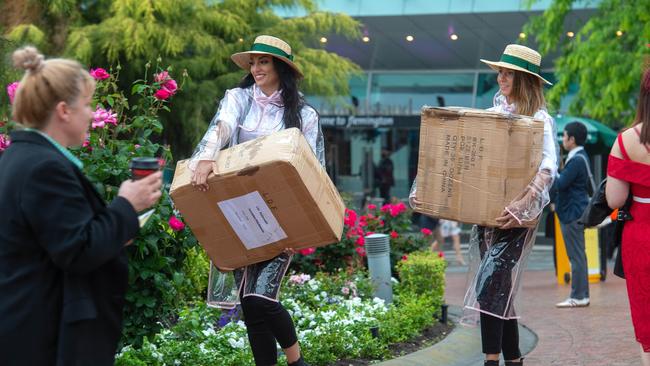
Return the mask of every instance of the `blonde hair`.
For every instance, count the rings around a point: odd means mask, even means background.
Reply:
[[[58,103],[63,101],[69,104],[74,104],[83,92],[94,92],[95,82],[86,69],[77,61],[65,59],[53,59],[45,60],[36,48],[29,46],[17,50],[12,54],[14,66],[26,71],[18,87],[12,108],[13,120],[27,127],[41,129],[47,124],[52,112]]]
[[[543,87],[542,80],[536,76],[531,74],[515,70],[512,91],[512,97],[516,104],[516,109],[515,113],[532,117],[539,110],[546,107],[546,104],[543,92]]]

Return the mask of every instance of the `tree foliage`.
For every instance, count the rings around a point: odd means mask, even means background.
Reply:
[[[171,144],[176,156],[186,156],[203,133],[216,108],[217,102],[227,88],[233,88],[244,74],[229,58],[232,53],[248,50],[257,34],[270,34],[285,39],[292,47],[298,64],[304,72],[303,92],[317,95],[330,96],[347,95],[349,75],[360,70],[353,62],[323,50],[317,40],[324,34],[339,34],[349,37],[359,37],[359,24],[347,15],[318,12],[315,0],[226,0],[220,1],[198,0],[170,1],[138,0],[62,0],[42,1],[18,0],[10,6],[3,5],[9,27],[6,31],[6,37],[17,44],[33,43],[49,54],[60,54],[80,60],[90,66],[120,66],[124,88],[137,78],[137,73],[148,63],[161,59],[179,74],[185,69],[189,77],[184,94],[175,100],[174,110],[165,116],[165,140]],[[306,11],[306,16],[284,19],[273,12],[277,7],[297,7]],[[60,43],[61,31],[64,35],[64,42]]]
[[[650,0],[604,0],[600,2],[596,11],[578,30],[570,29],[576,34],[572,39],[565,34],[565,20],[577,0],[554,0],[549,8],[540,16],[534,17],[525,27],[525,33],[533,35],[543,55],[559,51],[560,55],[555,61],[555,73],[557,81],[548,94],[548,101],[551,107],[558,107],[562,96],[566,94],[572,85],[577,85],[578,89],[569,109],[570,114],[589,116],[612,126],[619,127],[627,124],[633,119],[640,79],[642,72],[648,66],[648,56],[650,52]]]

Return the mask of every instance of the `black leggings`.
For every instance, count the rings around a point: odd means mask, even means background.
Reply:
[[[256,296],[247,296],[242,298],[241,303],[249,341],[251,345],[252,352],[257,366],[267,366],[277,364],[277,355],[276,340],[283,349],[289,348],[297,342],[297,336],[293,321],[287,310],[280,303]]]
[[[521,357],[519,345],[518,323],[516,319],[505,320],[480,312],[482,344],[482,351],[486,354],[500,354],[502,351],[505,360],[514,360]]]

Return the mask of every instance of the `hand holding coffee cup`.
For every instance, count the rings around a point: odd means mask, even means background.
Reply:
[[[134,208],[137,213],[150,207],[156,203],[162,194],[161,190],[162,184],[162,172],[158,171],[160,166],[158,160],[154,158],[134,158],[130,163],[132,179],[122,183],[118,192],[118,196],[125,198]]]

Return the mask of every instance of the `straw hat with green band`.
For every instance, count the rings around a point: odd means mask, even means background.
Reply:
[[[553,85],[540,75],[541,55],[533,49],[521,45],[511,44],[507,45],[499,61],[489,61],[482,59],[480,61],[485,63],[490,67],[496,71],[501,67],[524,72],[535,75],[548,85]]]
[[[231,58],[239,67],[245,70],[250,70],[250,54],[263,54],[270,55],[288,64],[291,68],[295,70],[299,77],[303,77],[302,73],[295,63],[293,62],[294,58],[291,47],[284,41],[276,37],[265,35],[257,36],[250,51],[241,52],[233,54]]]

